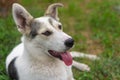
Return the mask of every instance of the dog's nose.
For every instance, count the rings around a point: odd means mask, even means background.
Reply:
[[[68,47],[72,47],[74,44],[74,40],[71,38],[70,38],[66,40],[64,44]]]

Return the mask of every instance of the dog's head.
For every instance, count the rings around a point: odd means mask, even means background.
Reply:
[[[29,46],[27,47],[33,48],[39,50],[38,48],[43,49],[45,52],[46,50],[47,55],[52,55],[50,56],[58,58],[64,61],[66,65],[71,65],[72,63],[72,58],[69,52],[66,51],[68,50],[73,46],[74,42],[74,40],[68,35],[62,31],[62,25],[59,21],[57,9],[57,7],[62,7],[63,5],[59,3],[57,3],[50,5],[46,11],[45,15],[42,17],[37,18],[33,18],[27,11],[26,9],[25,9],[20,5],[16,3],[13,4],[13,10],[12,8],[13,13],[13,17],[17,26],[18,30],[22,33],[25,39],[24,40],[24,44],[26,44]]]

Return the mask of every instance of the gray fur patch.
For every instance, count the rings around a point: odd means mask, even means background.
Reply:
[[[29,35],[31,38],[37,37],[35,36],[39,33],[37,32],[40,28],[40,24],[41,26],[40,22],[33,20],[31,23],[30,28],[31,26],[31,31]]]
[[[48,19],[48,20],[51,25],[53,26],[53,22],[51,18]]]

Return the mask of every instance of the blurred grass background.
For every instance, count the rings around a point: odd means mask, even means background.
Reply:
[[[48,5],[49,5],[56,2],[60,2],[64,4],[64,8],[60,8],[59,11],[59,15],[61,23],[62,21],[63,27],[65,32],[72,36],[75,40],[75,45],[73,49],[71,50],[74,50],[86,53],[93,54],[100,56],[100,60],[98,61],[91,61],[87,59],[81,58],[75,58],[77,61],[88,64],[91,68],[91,72],[86,72],[78,71],[77,69],[73,68],[74,76],[76,80],[120,80],[120,31],[120,1],[118,0],[28,0],[21,0],[20,3],[22,5],[35,17],[39,17],[43,15]],[[21,34],[18,32],[12,17],[11,12],[10,13],[7,18],[0,18],[0,80],[9,80],[8,76],[6,74],[5,65],[5,61],[6,57],[10,52],[14,46],[20,43],[20,38]]]

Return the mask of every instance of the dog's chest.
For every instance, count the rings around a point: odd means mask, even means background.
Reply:
[[[67,72],[66,68],[64,64],[65,63],[59,62],[50,62],[52,61],[44,62],[30,62],[19,60],[15,63],[17,64],[18,73],[20,80],[67,80],[68,75]],[[19,64],[20,63],[22,64]]]

